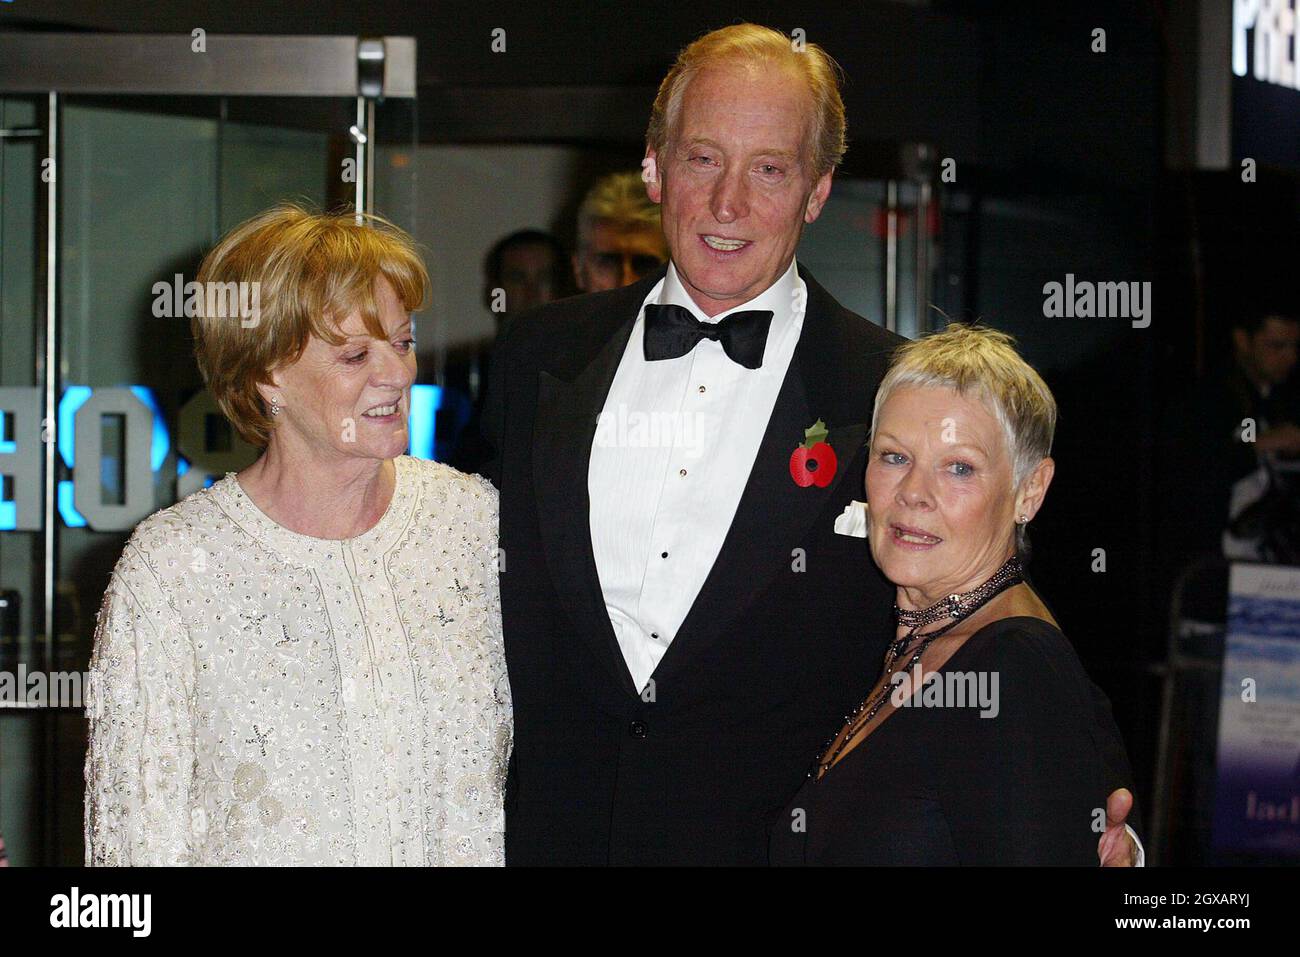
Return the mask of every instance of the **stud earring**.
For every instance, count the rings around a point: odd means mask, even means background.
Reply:
[[[278,397],[274,397],[271,402],[270,411],[273,416],[278,415],[281,410]]]
[[[1028,523],[1028,517],[1024,515],[1020,515],[1017,519],[1017,523],[1023,525]]]

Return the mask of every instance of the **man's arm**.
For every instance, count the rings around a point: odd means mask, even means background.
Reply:
[[[1094,717],[1100,733],[1099,738],[1107,784],[1112,789],[1107,801],[1106,828],[1099,841],[1098,854],[1102,866],[1143,866],[1145,862],[1143,848],[1135,830],[1125,823],[1131,815],[1135,821],[1141,818],[1136,812],[1136,800],[1127,787],[1133,780],[1125,745],[1113,718],[1112,707],[1106,695],[1094,682],[1090,682],[1093,699]]]

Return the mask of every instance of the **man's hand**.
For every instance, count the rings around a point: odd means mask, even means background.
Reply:
[[[1256,439],[1256,447],[1259,452],[1275,452],[1286,457],[1294,457],[1300,455],[1300,428],[1291,423],[1287,422],[1264,431]]]
[[[1108,796],[1106,808],[1106,828],[1099,842],[1098,853],[1101,867],[1128,867],[1135,866],[1137,857],[1137,847],[1125,826],[1126,819],[1133,806],[1133,796],[1127,789],[1122,788],[1116,790]]]

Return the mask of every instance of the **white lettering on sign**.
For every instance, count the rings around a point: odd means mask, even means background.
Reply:
[[[1249,69],[1257,80],[1299,90],[1294,48],[1297,23],[1297,0],[1233,0],[1232,68],[1235,75],[1245,77]]]

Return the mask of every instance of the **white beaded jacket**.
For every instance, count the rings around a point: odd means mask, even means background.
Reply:
[[[85,843],[87,864],[310,865],[503,864],[503,785],[511,741],[511,703],[502,646],[497,551],[498,497],[490,483],[440,464],[404,456],[396,459],[396,487],[388,510],[376,525],[356,538],[328,541],[295,533],[273,522],[248,497],[233,474],[143,521],[133,533],[112,575],[97,621],[87,698],[90,735],[86,764]]]

